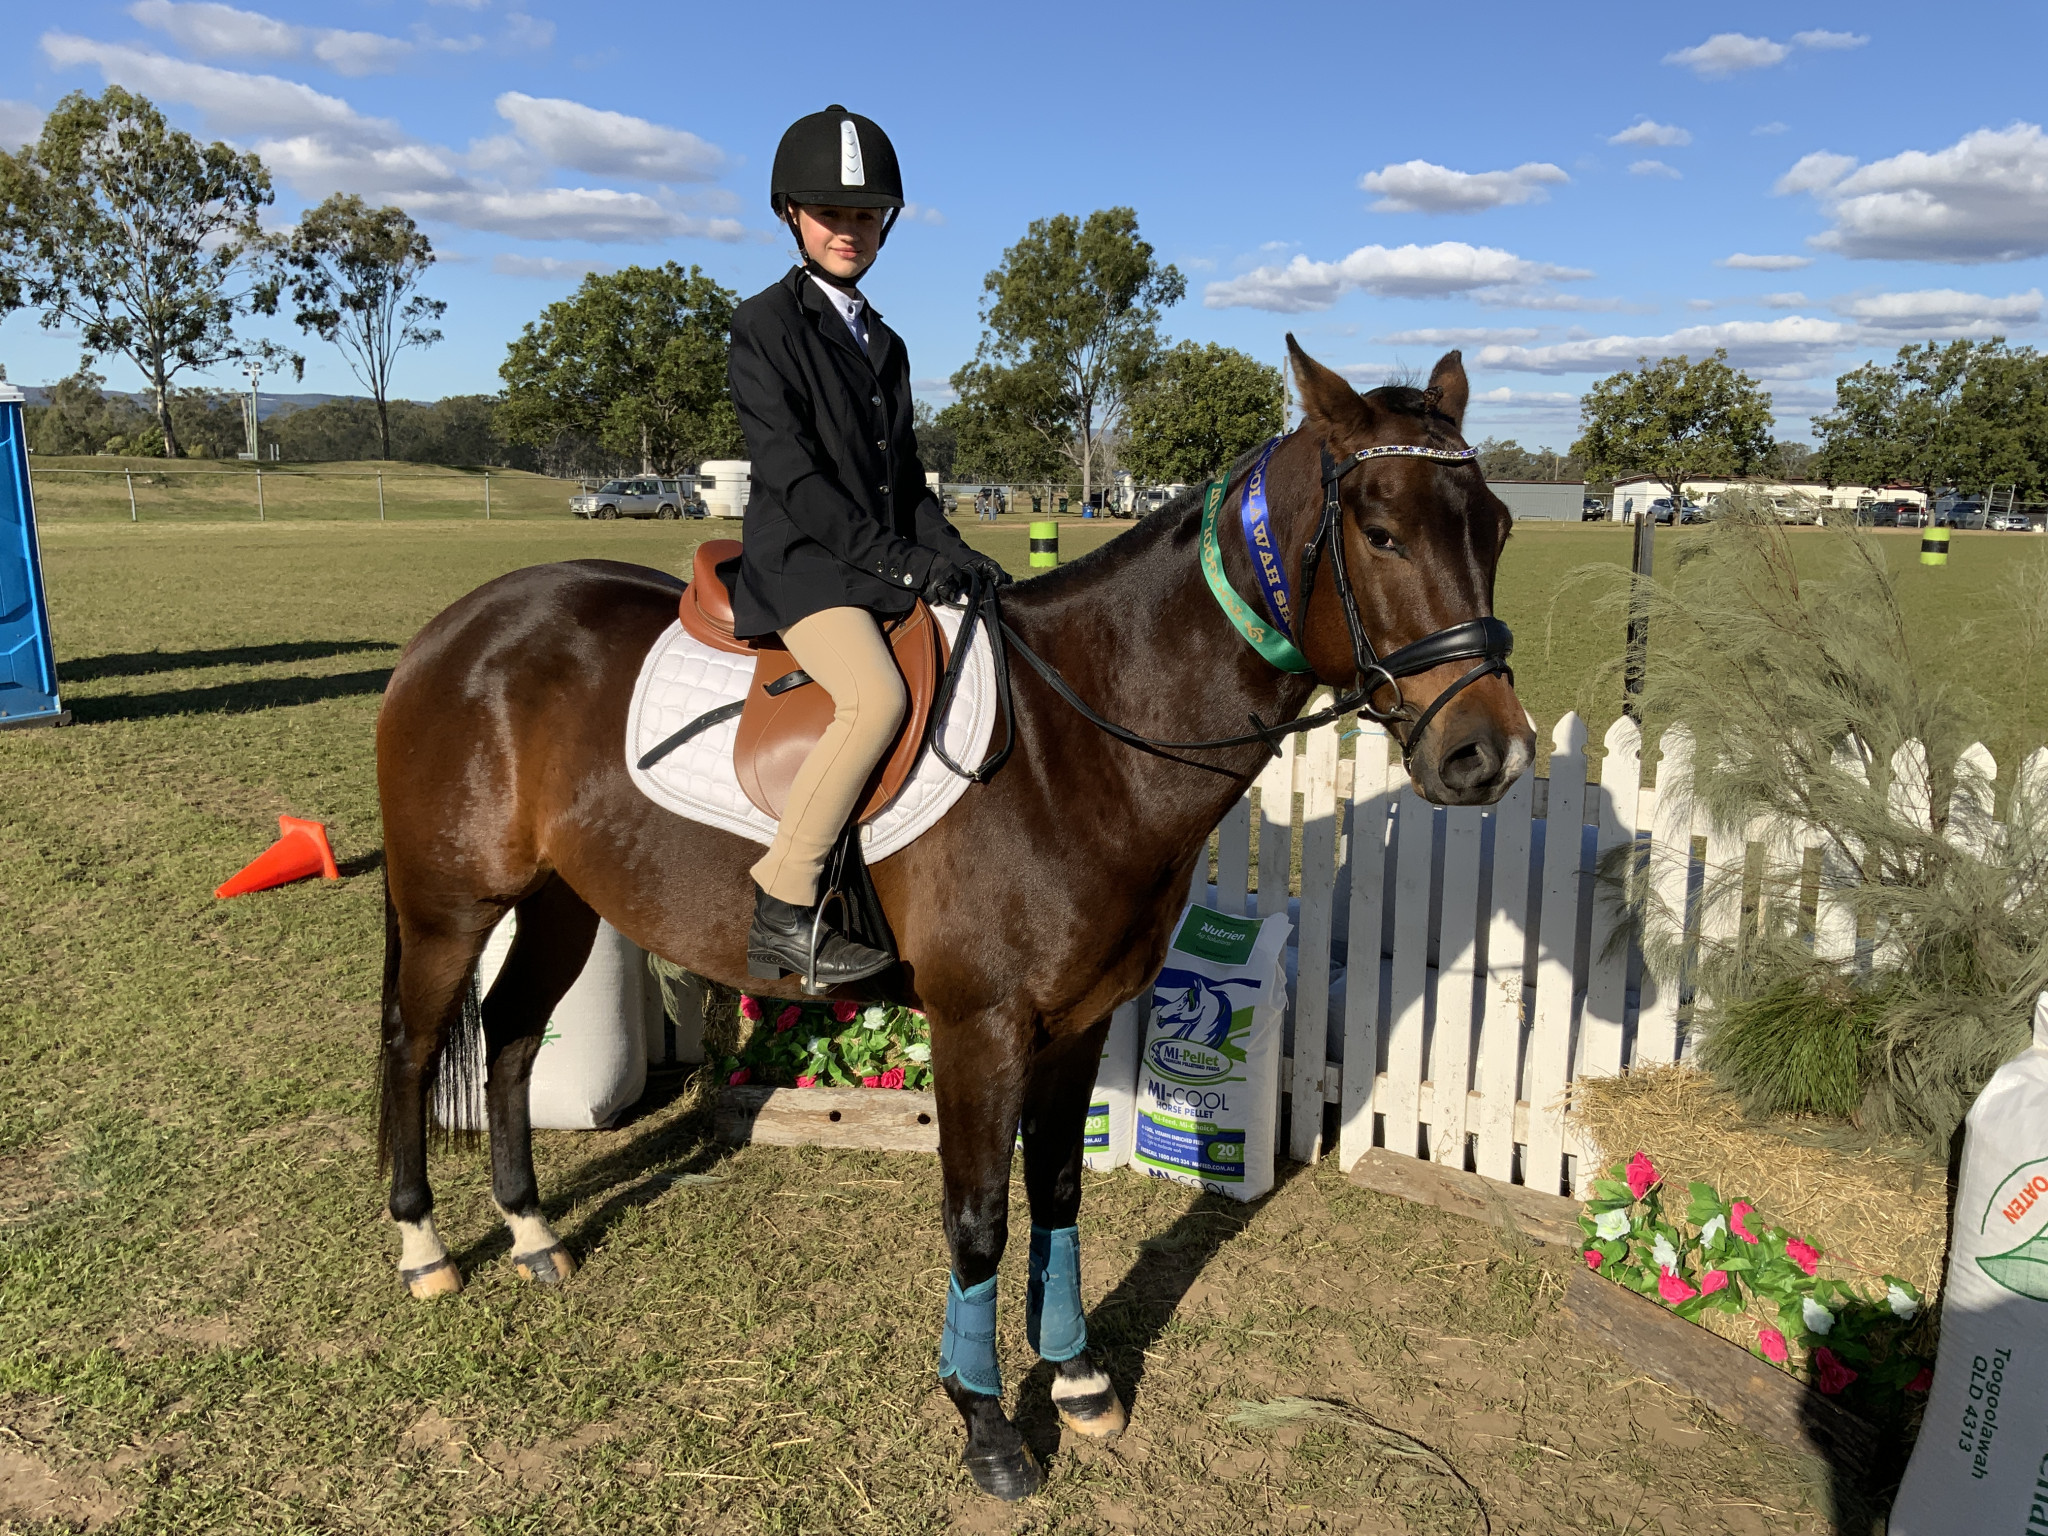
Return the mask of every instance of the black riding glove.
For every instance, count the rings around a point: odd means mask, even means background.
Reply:
[[[963,543],[956,547],[931,547],[932,560],[929,573],[921,589],[921,594],[927,602],[942,605],[956,601],[968,590],[976,573],[981,573],[996,587],[1007,586],[1013,580],[998,562]]]

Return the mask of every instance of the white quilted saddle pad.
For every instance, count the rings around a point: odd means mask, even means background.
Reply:
[[[711,649],[671,622],[643,661],[629,711],[624,748],[631,781],[657,805],[678,815],[768,844],[778,824],[752,804],[738,782],[731,757],[739,723],[737,717],[708,729],[643,772],[636,764],[647,751],[705,712],[742,699],[753,678],[754,658]],[[967,788],[968,781],[947,768],[930,749],[928,745],[898,797],[862,828],[863,854],[872,863],[902,849],[939,820]],[[931,724],[954,760],[972,769],[986,755],[998,714],[992,661],[985,630],[977,630],[969,662],[944,719]],[[960,606],[933,610],[950,642],[956,638],[966,611]]]

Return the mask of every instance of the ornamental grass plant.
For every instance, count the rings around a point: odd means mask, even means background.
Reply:
[[[1658,795],[1684,795],[1733,846],[1756,845],[1747,859],[1710,869],[1682,912],[1659,899],[1646,845],[1624,850],[1601,873],[1634,907],[1646,963],[1664,984],[1692,986],[1702,1062],[1755,1113],[1809,1113],[1847,1118],[1873,1132],[1945,1146],[1971,1100],[2000,1063],[2027,1044],[2032,1000],[2047,982],[2048,758],[2011,765],[1998,781],[1972,747],[1990,724],[1983,703],[1956,679],[1955,653],[1915,654],[1883,544],[1852,527],[1789,531],[1766,504],[1731,494],[1705,529],[1677,534],[1659,580],[1637,581],[1603,599],[1613,617],[1632,609],[1649,620],[1650,652],[1642,704],[1648,743],[1675,723],[1691,734],[1691,759],[1660,768]],[[2037,557],[1976,622],[2005,657],[2048,638],[2048,563]],[[1823,956],[1814,939],[1823,914],[1855,934],[1852,956]],[[1700,911],[1719,911],[1723,923],[1698,924]]]

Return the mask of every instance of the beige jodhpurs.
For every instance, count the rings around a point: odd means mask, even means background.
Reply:
[[[833,699],[835,716],[796,774],[774,841],[751,873],[762,890],[786,902],[807,907],[816,901],[822,869],[876,767],[887,752],[906,714],[907,700],[902,679],[876,619],[864,608],[838,607],[812,614],[781,632],[781,639],[799,665]]]

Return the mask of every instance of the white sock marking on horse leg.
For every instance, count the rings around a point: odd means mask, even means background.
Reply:
[[[1063,1372],[1056,1372],[1051,1385],[1051,1397],[1056,1403],[1063,1400],[1089,1396],[1109,1391],[1112,1385],[1107,1374],[1091,1362],[1087,1375],[1070,1376]]]
[[[558,1245],[558,1239],[545,1219],[537,1213],[529,1215],[517,1215],[499,1208],[512,1236],[512,1250],[515,1257],[548,1251]]]
[[[399,1268],[414,1271],[434,1266],[447,1257],[447,1252],[435,1229],[433,1218],[429,1215],[416,1223],[398,1222],[402,1244]]]

